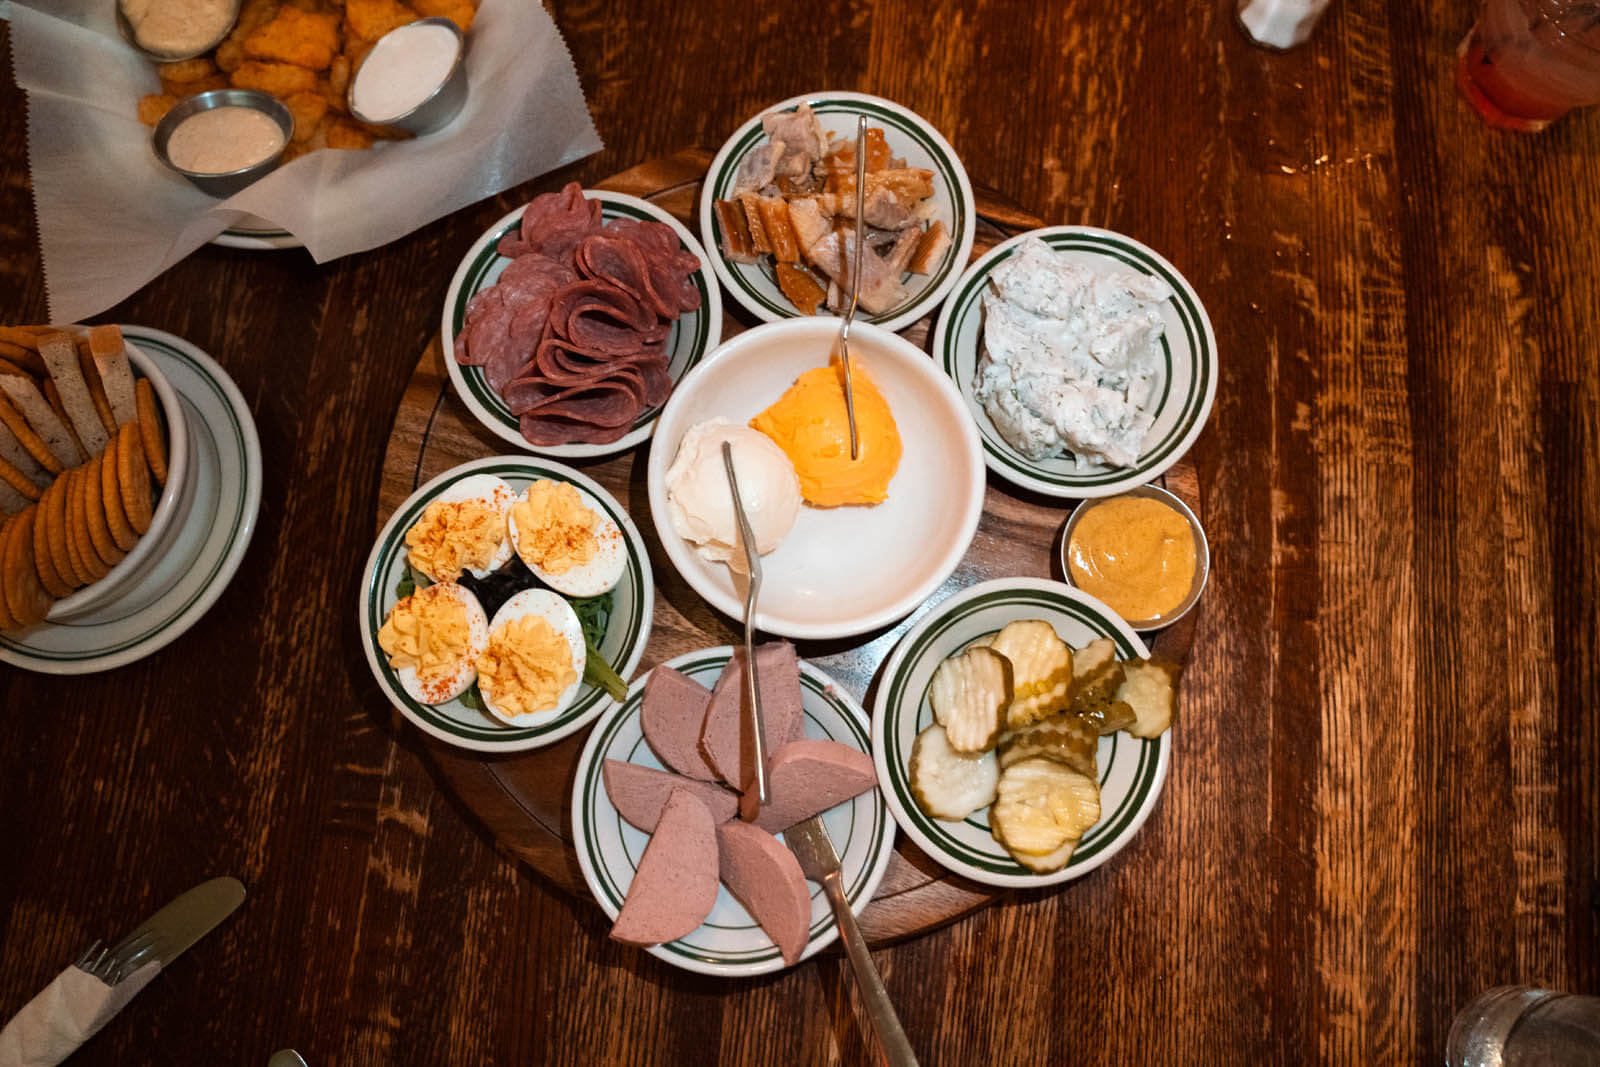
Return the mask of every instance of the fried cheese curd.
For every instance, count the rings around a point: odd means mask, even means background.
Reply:
[[[750,425],[772,439],[792,461],[806,502],[814,506],[873,505],[884,501],[903,452],[900,436],[889,404],[858,362],[852,366],[852,383],[859,444],[857,459],[851,458],[849,421],[845,402],[842,367],[835,363],[805,371],[779,399],[751,420]]]
[[[503,715],[516,716],[557,708],[561,696],[578,678],[568,641],[546,619],[536,614],[526,614],[507,622],[491,632],[487,648],[478,661],[478,673],[485,690],[492,692],[495,706]]]
[[[525,498],[513,505],[511,516],[516,526],[518,550],[525,563],[553,574],[560,575],[593,559],[599,547],[595,531],[598,516],[582,502],[575,487],[568,483],[542,479],[529,485]]]
[[[508,535],[501,512],[479,499],[455,501],[435,500],[427,506],[420,520],[407,531],[405,537],[409,564],[434,581],[453,580],[465,569],[489,570],[498,551]]]
[[[390,30],[425,17],[449,17],[465,35],[475,18],[476,0],[328,0],[245,0],[233,32],[215,49],[202,57],[157,65],[163,92],[140,98],[137,110],[139,121],[154,127],[177,102],[199,93],[224,88],[256,89],[280,98],[293,116],[294,131],[283,159],[287,161],[319,148],[366,149],[379,140],[402,139],[410,135],[398,129],[361,123],[349,115],[346,93],[352,74],[375,42]]]

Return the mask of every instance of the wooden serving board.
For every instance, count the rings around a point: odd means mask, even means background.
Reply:
[[[574,895],[589,896],[570,837],[570,800],[576,764],[588,734],[586,730],[548,747],[509,757],[486,756],[425,739],[431,758],[459,800],[484,825],[497,847]],[[507,445],[482,427],[454,395],[437,337],[420,357],[397,412],[384,460],[376,521],[378,526],[422,483],[463,462],[507,452]],[[985,512],[968,554],[935,598],[991,577],[1062,576],[1057,543],[1072,502],[1030,494],[991,477],[986,493]],[[1004,895],[1005,891],[967,881],[945,871],[902,836],[874,900],[859,919],[870,942],[881,943],[925,932],[960,917]],[[649,523],[639,528],[649,546],[656,587],[654,627],[638,674],[681,653],[742,640],[742,624],[713,610],[677,576]],[[649,199],[695,230],[699,190],[712,156],[704,150],[689,150],[638,166],[600,183],[598,187]],[[908,622],[849,642],[798,642],[799,653],[835,677],[870,709],[874,676]],[[602,484],[635,515],[647,512],[646,446],[598,461],[569,461]],[[973,258],[1011,236],[1044,224],[994,192],[975,190],[979,220]],[[1167,658],[1184,663],[1192,640],[1197,610],[1156,636],[1152,646]],[[1159,480],[1199,514],[1200,503],[1195,469],[1184,459]],[[925,317],[901,333],[926,349],[932,321]],[[724,340],[754,324],[730,310],[724,322]]]

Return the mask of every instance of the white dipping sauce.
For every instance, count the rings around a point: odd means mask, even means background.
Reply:
[[[445,26],[434,24],[410,24],[392,31],[378,42],[360,67],[352,87],[352,108],[369,121],[382,123],[405,115],[427,99],[446,79],[457,59],[461,43],[457,35]]]
[[[142,48],[165,55],[193,54],[215,45],[233,23],[238,12],[232,0],[121,0],[122,11],[133,30],[135,39]]]
[[[284,131],[274,119],[255,108],[239,106],[224,106],[199,112],[181,121],[167,140],[167,156],[180,169],[196,173],[223,174],[249,167],[275,154],[285,143]]]

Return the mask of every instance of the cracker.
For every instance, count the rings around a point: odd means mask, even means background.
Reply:
[[[102,458],[101,471],[101,487],[103,508],[112,537],[117,546],[125,551],[129,551],[138,543],[139,535],[128,523],[121,499],[118,468],[114,452],[109,448]]]
[[[80,370],[89,388],[90,396],[101,424],[108,436],[108,440],[116,434],[116,422],[95,361],[87,349],[80,347],[79,354]]]
[[[165,487],[168,472],[167,457],[153,386],[148,379],[141,378],[136,383],[135,393],[138,422],[146,460],[157,481]]]
[[[42,384],[42,390],[47,402],[52,410],[65,427],[73,443],[78,449],[81,454],[88,455],[84,448],[82,442],[68,417],[64,407],[55,382],[47,377]]]
[[[74,564],[69,538],[66,533],[67,523],[65,504],[69,479],[65,477],[57,480],[46,493],[40,505],[46,512],[46,530],[49,543],[47,547],[57,574],[69,585],[75,588],[87,584],[87,576],[81,573],[81,567]]]
[[[43,377],[46,373],[45,363],[38,353],[35,340],[30,336],[26,342],[15,340],[8,336],[0,333],[0,355],[4,355],[7,360],[17,365],[28,374],[35,377]]]
[[[115,566],[127,555],[113,540],[104,508],[101,487],[101,469],[105,453],[101,452],[89,462],[85,477],[80,479],[89,536],[94,551],[108,567]]]
[[[9,525],[5,545],[4,561],[0,563],[0,571],[3,575],[5,588],[4,594],[9,615],[24,628],[43,621],[53,601],[40,582],[35,566],[32,546],[33,514],[31,509],[14,518]]]
[[[38,501],[42,495],[40,489],[20,470],[4,459],[0,457],[0,480],[30,501]]]
[[[41,335],[38,350],[45,362],[59,395],[62,407],[86,454],[92,455],[104,449],[110,437],[101,423],[80,365],[78,347],[72,336],[62,332]]]
[[[49,546],[48,509],[42,505],[34,509],[33,551],[35,568],[42,585],[51,596],[58,599],[71,595],[73,587],[57,573]]]
[[[117,452],[119,485],[124,513],[133,529],[142,535],[148,530],[152,517],[149,480],[149,468],[144,455],[142,439],[136,424],[124,424],[119,432]]]
[[[0,420],[0,457],[25,474],[34,484],[42,489],[49,486],[54,479],[53,475],[40,464],[5,423]]]
[[[21,625],[11,614],[6,605],[6,595],[5,590],[7,583],[2,569],[0,569],[0,631],[9,631],[19,629]],[[3,565],[5,550],[12,524],[20,520],[20,516],[11,516],[0,520],[0,565]]]
[[[88,338],[91,352],[112,409],[115,423],[119,426],[136,418],[133,375],[126,352],[125,339],[116,325],[92,326]]]
[[[0,352],[0,374],[28,377],[33,377],[19,365],[6,358],[3,352]]]
[[[99,557],[94,548],[88,530],[88,518],[82,491],[82,484],[86,477],[86,468],[80,467],[73,472],[73,480],[67,488],[68,530],[69,542],[76,551],[76,555],[91,583],[102,579],[109,569]]]
[[[41,467],[54,475],[59,475],[66,467],[5,396],[0,395],[0,421],[8,432]]]
[[[13,376],[0,376],[0,392],[4,392],[15,408],[43,441],[60,466],[57,470],[77,466],[87,458],[78,448],[66,426],[56,414],[32,380]],[[22,436],[13,425],[12,430]]]

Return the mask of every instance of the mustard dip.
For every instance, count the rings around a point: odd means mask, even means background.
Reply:
[[[1109,499],[1086,510],[1074,526],[1066,551],[1068,569],[1073,584],[1103,601],[1126,620],[1137,622],[1157,620],[1178,608],[1191,589],[1196,569],[1196,552],[1194,534],[1186,517],[1162,501],[1153,498],[1128,496]]]

